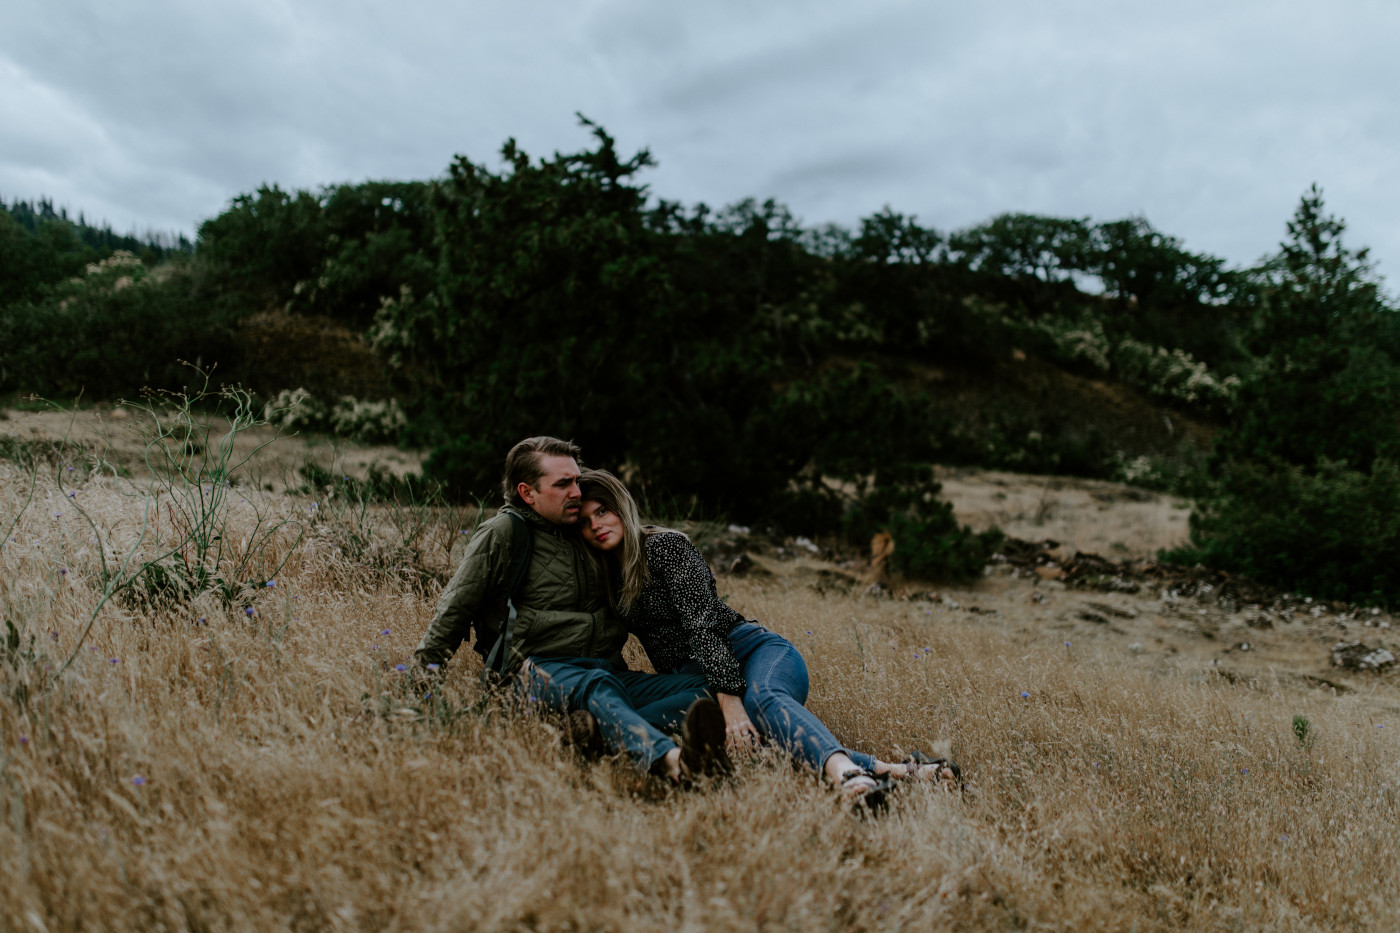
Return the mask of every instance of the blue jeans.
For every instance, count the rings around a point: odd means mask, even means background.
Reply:
[[[742,623],[729,632],[730,643],[740,663],[747,686],[743,700],[747,714],[763,736],[792,755],[820,772],[832,754],[843,751],[861,768],[874,769],[876,758],[843,747],[822,722],[803,705],[809,693],[809,674],[805,661],[796,647],[785,638],[756,624]],[[689,662],[680,671],[691,673],[700,671],[699,662]]]
[[[704,677],[687,673],[653,674],[614,668],[612,661],[590,658],[532,658],[528,674],[517,683],[529,698],[564,713],[583,709],[593,714],[609,747],[625,751],[641,768],[649,770],[676,745],[664,732],[677,730],[691,702],[707,694]]]

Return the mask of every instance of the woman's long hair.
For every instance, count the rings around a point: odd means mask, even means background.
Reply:
[[[579,483],[583,499],[596,501],[622,519],[623,537],[620,555],[616,549],[611,554],[603,555],[605,566],[609,557],[615,557],[620,574],[620,592],[614,593],[614,600],[619,611],[625,614],[635,605],[649,577],[646,556],[645,538],[656,529],[642,526],[636,502],[624,484],[612,474],[604,470],[586,469],[580,474]],[[608,574],[611,587],[613,575]]]

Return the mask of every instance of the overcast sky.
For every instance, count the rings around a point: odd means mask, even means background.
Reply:
[[[624,153],[648,146],[661,164],[644,178],[659,197],[719,206],[747,196],[784,201],[805,223],[852,223],[887,204],[943,231],[968,226],[1007,210],[1111,220],[1139,213],[1192,248],[1246,264],[1275,249],[1301,193],[1316,180],[1333,212],[1347,219],[1351,246],[1369,245],[1392,289],[1400,271],[1400,187],[1395,176],[1400,143],[1400,2],[1247,0],[892,2],[664,2],[660,0],[514,0],[510,2],[383,0],[3,0],[0,17],[0,199],[47,197],[120,229],[192,230],[238,195],[269,181],[291,188],[369,179],[422,179],[441,175],[457,152],[497,167],[500,144],[512,135],[534,156],[590,145],[572,114],[580,110],[615,134]]]

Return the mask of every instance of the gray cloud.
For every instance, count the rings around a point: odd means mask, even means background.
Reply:
[[[267,181],[293,187],[366,179],[437,176],[458,151],[489,164],[508,135],[537,155],[588,145],[572,116],[577,109],[602,122],[627,149],[649,146],[662,164],[647,180],[659,196],[720,205],[746,196],[777,197],[808,222],[853,222],[886,204],[948,230],[1009,209],[1109,219],[1139,213],[1193,247],[1245,263],[1274,248],[1301,192],[1315,180],[1324,185],[1330,207],[1349,220],[1353,245],[1371,244],[1384,272],[1400,267],[1399,191],[1388,181],[1400,139],[1400,66],[1388,47],[1400,24],[1400,8],[1389,3],[1169,2],[1153,5],[1096,2],[657,4],[640,0],[490,4],[253,0],[213,6],[154,0],[81,4],[67,0],[10,0],[0,12],[0,193],[8,198],[44,194],[119,226],[191,229],[237,194]]]

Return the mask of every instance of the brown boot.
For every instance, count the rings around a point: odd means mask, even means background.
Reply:
[[[725,749],[726,729],[723,713],[717,701],[705,696],[694,701],[688,709],[682,725],[680,744],[682,770],[686,777],[693,779],[702,775],[711,776],[732,774],[733,766]]]
[[[606,754],[607,750],[599,725],[595,717],[588,710],[575,710],[566,716],[563,725],[562,745],[566,748],[572,748],[586,758],[598,758]]]

